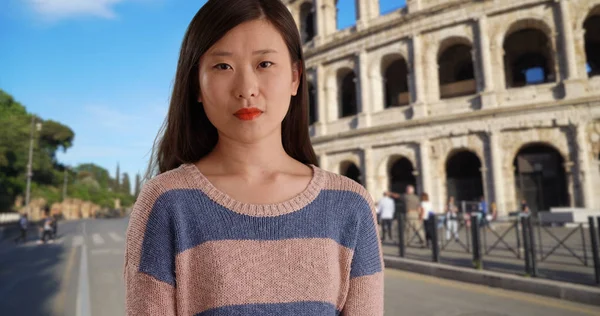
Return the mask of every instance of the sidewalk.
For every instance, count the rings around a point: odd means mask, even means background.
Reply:
[[[562,299],[570,301],[593,305],[600,306],[600,288],[575,284],[528,277],[524,277],[503,273],[459,267],[449,265],[427,262],[395,257],[384,255],[385,268],[402,270],[447,279],[469,283],[484,285],[513,291],[517,291]]]

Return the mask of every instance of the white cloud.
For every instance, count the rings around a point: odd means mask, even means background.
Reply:
[[[25,0],[35,12],[44,18],[52,20],[56,20],[78,16],[93,16],[111,19],[116,17],[116,13],[113,9],[113,6],[126,0]]]

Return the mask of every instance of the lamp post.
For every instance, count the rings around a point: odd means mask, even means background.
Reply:
[[[68,176],[68,167],[65,167],[64,172],[64,176],[63,193],[63,198],[62,196],[63,202],[64,202],[67,196],[67,192]]]
[[[27,174],[26,197],[26,207],[27,213],[29,217],[31,216],[30,203],[30,194],[31,186],[32,168],[33,151],[34,139],[34,134],[36,128],[39,132],[43,126],[39,121],[36,125],[35,116],[32,116],[31,125],[30,139],[29,156],[27,168]]]

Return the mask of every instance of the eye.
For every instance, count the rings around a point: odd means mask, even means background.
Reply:
[[[219,70],[227,70],[231,68],[228,64],[220,63],[222,64],[218,64],[213,67]]]
[[[258,65],[262,68],[267,68],[271,66],[272,64],[273,66],[273,63],[269,61],[264,61],[262,62]]]

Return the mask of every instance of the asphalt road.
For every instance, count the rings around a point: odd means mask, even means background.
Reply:
[[[52,244],[37,244],[33,235],[27,243],[16,246],[9,240],[0,243],[0,316],[20,315],[34,316],[39,315],[94,316],[108,315],[115,316],[124,315],[124,292],[122,276],[125,232],[128,219],[97,219],[60,223],[57,241]],[[538,296],[445,280],[394,270],[386,270],[385,293],[385,315],[445,315],[488,315],[492,316],[505,315],[600,315],[600,308]]]

